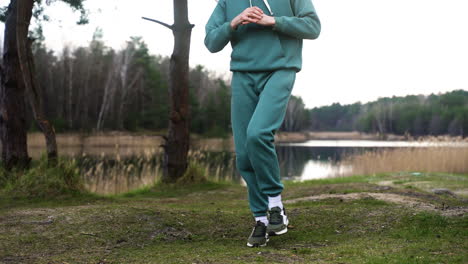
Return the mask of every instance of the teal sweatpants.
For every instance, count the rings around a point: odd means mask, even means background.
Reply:
[[[296,71],[292,69],[281,69],[276,71],[266,72],[254,72],[234,71],[231,84],[232,95],[231,100],[231,119],[236,155],[236,166],[238,171],[247,184],[249,203],[250,208],[254,216],[263,216],[267,214],[268,208],[268,196],[274,197],[282,193],[283,187],[280,177],[280,169],[274,143],[274,135],[283,122],[287,106],[295,80]]]

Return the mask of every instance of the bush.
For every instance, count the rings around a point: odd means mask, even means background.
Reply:
[[[182,177],[177,180],[177,184],[194,184],[207,182],[206,174],[206,170],[199,164],[194,162],[190,162],[186,171]]]
[[[7,175],[8,175],[2,163],[0,163],[0,190],[2,190],[5,186],[7,183]]]
[[[11,197],[18,198],[55,198],[65,196],[75,195],[86,192],[77,166],[74,160],[59,158],[55,166],[49,166],[46,155],[42,155],[39,161],[34,161],[29,169],[24,170],[14,169],[11,171],[6,171],[2,166],[0,169],[0,194]]]

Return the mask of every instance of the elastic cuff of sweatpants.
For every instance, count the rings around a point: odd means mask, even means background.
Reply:
[[[255,217],[267,216],[267,212],[254,212],[253,215]]]
[[[271,195],[269,194],[266,196],[271,197],[276,197],[282,194],[280,193],[282,192],[275,194]]]
[[[282,194],[282,189],[280,192],[274,193],[267,193],[265,194],[269,197],[276,197]]]

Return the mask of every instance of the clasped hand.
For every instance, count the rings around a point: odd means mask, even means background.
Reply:
[[[250,7],[246,9],[240,14],[231,21],[231,28],[236,29],[239,25],[243,25],[251,23],[255,23],[261,25],[268,26],[272,26],[276,23],[274,17],[266,15],[259,7],[253,6],[255,7]]]

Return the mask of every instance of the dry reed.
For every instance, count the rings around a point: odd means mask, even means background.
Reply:
[[[379,151],[370,151],[360,154],[347,156],[343,159],[342,164],[352,166],[351,174],[359,174],[370,175],[380,173],[407,171],[430,172],[459,173],[468,173],[468,147],[431,147],[429,148],[409,148],[387,149]]]

